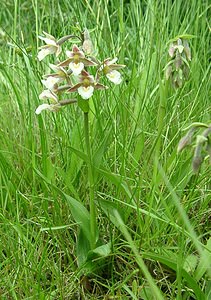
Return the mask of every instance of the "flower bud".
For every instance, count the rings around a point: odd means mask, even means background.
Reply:
[[[83,33],[84,39],[84,41],[82,47],[84,52],[88,55],[89,55],[93,52],[93,48],[92,41],[91,41],[89,33],[87,29],[85,29]]]
[[[186,146],[190,144],[191,140],[191,137],[187,134],[181,138],[178,145],[177,149],[177,153],[181,152]]]
[[[185,136],[180,139],[177,150],[178,153],[182,151],[184,148],[190,144],[191,144],[192,139],[194,132],[196,128],[197,127],[192,127],[187,133]]]
[[[206,137],[203,135],[197,135],[196,140],[196,145],[199,145],[204,143],[207,142],[207,137]]]
[[[165,72],[166,80],[170,80],[169,79],[172,75],[172,66],[170,65],[168,65]]]
[[[173,58],[175,53],[175,48],[173,43],[171,44],[170,45],[168,52],[171,58]]]
[[[177,52],[175,60],[175,67],[177,71],[179,70],[182,65],[182,59],[180,54],[178,53],[180,52]]]
[[[209,162],[211,165],[211,145],[209,141],[207,144],[206,150],[209,156]]]
[[[192,168],[194,173],[197,173],[198,172],[200,167],[202,163],[202,157],[200,156],[194,156],[192,163]]]
[[[186,56],[189,61],[191,61],[191,51],[188,43],[187,40],[184,40],[183,43],[184,47],[184,51]]]

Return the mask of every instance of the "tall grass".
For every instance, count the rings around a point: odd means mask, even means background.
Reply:
[[[211,246],[210,241],[210,205],[211,193],[210,178],[211,172],[206,161],[197,176],[193,174],[191,168],[192,153],[188,150],[178,157],[176,151],[178,142],[185,127],[195,121],[210,122],[210,89],[209,6],[208,1],[104,1],[71,1],[3,0],[1,4],[0,17],[1,30],[0,35],[0,188],[0,299],[90,299],[163,299],[209,299],[211,294],[210,283]],[[38,96],[42,89],[40,81],[42,74],[49,72],[48,63],[39,64],[36,57],[39,44],[37,36],[45,30],[58,38],[75,30],[78,24],[89,29],[100,58],[118,56],[120,62],[127,65],[123,72],[124,82],[118,87],[111,87],[108,91],[96,92],[91,104],[92,110],[90,125],[91,149],[95,155],[95,196],[101,239],[111,243],[112,252],[95,275],[81,277],[81,271],[78,267],[75,247],[77,228],[66,199],[61,196],[60,190],[87,205],[88,199],[87,167],[78,151],[85,152],[83,115],[77,106],[68,106],[57,114],[45,113],[38,117],[34,113],[39,101]],[[158,122],[159,107],[163,96],[161,92],[164,69],[168,59],[168,41],[174,37],[186,33],[196,36],[191,41],[192,58],[190,78],[181,89],[175,90],[168,86],[161,127]]]

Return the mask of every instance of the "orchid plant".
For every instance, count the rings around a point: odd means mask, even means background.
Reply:
[[[109,255],[109,244],[103,245],[99,243],[98,230],[96,218],[94,176],[92,153],[91,149],[89,133],[89,100],[94,94],[96,90],[104,90],[109,88],[100,82],[102,77],[106,77],[108,80],[117,85],[122,82],[122,74],[118,71],[126,66],[116,63],[118,58],[107,58],[101,62],[97,58],[93,56],[93,47],[88,30],[86,28],[81,36],[69,35],[63,37],[58,40],[51,35],[44,32],[45,37],[39,37],[46,44],[41,47],[37,57],[39,61],[43,60],[46,56],[54,54],[57,60],[57,64],[48,64],[53,73],[44,75],[41,81],[45,89],[39,95],[39,100],[48,100],[48,103],[44,103],[38,106],[35,112],[38,115],[45,110],[53,112],[59,111],[62,107],[73,103],[77,103],[84,113],[84,132],[86,148],[86,161],[88,168],[89,196],[89,211],[79,202],[71,197],[66,195],[71,204],[73,217],[79,225],[80,229],[77,241],[77,254],[79,266],[86,264],[93,253],[102,255],[102,253]],[[80,45],[73,44],[71,50],[66,50],[66,59],[62,61],[58,61],[58,57],[62,52],[62,47],[63,43],[73,38],[78,40]],[[68,94],[74,92],[76,97],[71,99],[63,97],[61,99],[61,94]]]
[[[171,81],[172,84],[175,89],[180,88],[183,86],[184,81],[188,79],[190,66],[189,67],[189,63],[191,60],[191,50],[189,46],[188,39],[192,37],[194,37],[190,35],[187,35],[183,36],[179,36],[172,40],[170,44],[168,52],[170,59],[168,63],[165,68],[165,75],[167,80]]]
[[[122,78],[121,73],[117,70],[124,68],[126,65],[116,64],[117,58],[112,59],[108,58],[101,62],[96,58],[90,55],[92,52],[92,44],[87,30],[84,30],[83,39],[78,37],[79,41],[82,43],[81,48],[75,44],[72,47],[72,51],[67,50],[66,53],[67,59],[58,63],[55,65],[49,64],[50,67],[55,73],[44,75],[42,82],[46,89],[48,89],[41,93],[39,97],[42,100],[48,98],[51,104],[43,104],[38,107],[35,114],[39,114],[44,110],[57,111],[61,108],[62,104],[60,103],[58,95],[62,92],[76,92],[80,95],[82,99],[87,100],[94,94],[94,90],[109,88],[99,82],[104,75],[113,83],[117,85],[122,82]],[[38,55],[39,62],[49,55],[54,54],[58,57],[62,52],[61,45],[66,41],[77,36],[73,35],[65,36],[57,41],[52,35],[44,32],[45,37],[40,37],[46,44],[40,48]],[[87,67],[95,67],[95,76],[89,74]],[[60,85],[60,84],[66,80],[66,85]],[[72,99],[70,102],[66,101],[66,104],[73,103]],[[76,81],[76,84],[72,83]]]

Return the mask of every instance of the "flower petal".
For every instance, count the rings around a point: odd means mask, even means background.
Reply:
[[[116,63],[118,59],[116,56],[114,59],[108,61],[107,64],[109,66]]]
[[[58,78],[51,76],[50,76],[45,80],[41,80],[41,81],[46,88],[50,90],[51,90],[55,89],[55,85],[59,83],[61,80],[61,79],[57,77]]]
[[[80,50],[76,44],[74,44],[72,48],[72,51],[75,52],[80,52]]]
[[[97,90],[101,89],[100,90],[108,89],[108,87],[102,84],[98,83],[97,83],[94,85],[94,89],[99,89]]]
[[[39,61],[43,60],[46,56],[50,54],[48,49],[41,49],[43,50],[39,51],[37,56]]]
[[[58,111],[59,110],[61,105],[59,104],[53,105],[55,104],[41,104],[43,105],[39,105],[37,108],[35,112],[36,114],[40,114],[43,110]]]
[[[106,76],[109,80],[115,84],[117,84],[117,85],[121,83],[122,81],[121,75],[118,71],[114,70],[112,70],[112,71],[106,74]]]
[[[62,48],[59,46],[57,46],[57,49],[55,53],[56,55],[56,57],[58,57],[62,51]]]
[[[82,86],[78,88],[78,92],[80,96],[84,99],[88,99],[92,96],[94,91],[94,87],[92,86],[90,86],[86,87]]]
[[[58,72],[60,69],[60,67],[56,65],[50,63],[49,65],[51,69],[55,72]]]
[[[68,58],[68,59],[58,64],[58,67],[64,67],[68,66],[71,61],[73,61],[73,58]]]
[[[78,90],[79,87],[81,87],[82,83],[79,83],[75,85],[74,86],[67,90],[67,92],[76,92],[74,91]]]
[[[39,61],[40,61],[46,57],[47,55],[55,53],[57,51],[57,47],[53,46],[50,46],[46,45],[47,46],[43,46],[41,50],[40,52],[39,50],[38,57],[37,55]]]
[[[72,51],[67,50],[66,53],[66,54],[69,58],[73,58],[74,54]]]
[[[58,101],[58,98],[56,94],[49,90],[45,90],[39,95],[39,99],[41,100],[48,99],[54,100],[57,104]]]
[[[108,67],[113,70],[118,70],[122,68],[126,67],[126,65],[120,64],[112,64]]]
[[[48,45],[56,46],[57,45],[56,41],[52,39],[46,38],[40,36],[38,37],[42,40]]]
[[[184,46],[183,45],[179,45],[174,47],[177,48],[180,54],[183,52],[184,48]]]
[[[44,31],[43,30],[43,34],[47,37],[46,38],[53,40],[56,40],[55,37],[48,33]]]
[[[85,66],[96,66],[98,65],[94,62],[86,58],[81,58],[81,60],[80,58],[81,62],[83,62]]]
[[[174,44],[170,44],[170,46],[168,52],[171,58],[172,57],[173,57],[175,52],[175,48]]]
[[[73,62],[72,61],[69,65],[70,70],[72,70],[73,74],[73,75],[78,76],[84,68],[84,64],[81,62],[77,63],[77,64]]]

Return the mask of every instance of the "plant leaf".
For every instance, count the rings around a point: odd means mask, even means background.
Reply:
[[[80,202],[68,195],[64,193],[63,193],[70,207],[72,215],[76,223],[77,222],[79,224],[82,229],[84,233],[90,242],[90,216],[88,211]]]
[[[124,180],[122,176],[111,172],[105,169],[101,168],[102,169],[97,169],[97,171],[118,187],[120,187],[125,194],[130,198],[128,199],[132,199],[132,195],[127,184]]]
[[[81,151],[70,146],[69,149],[73,152],[79,157],[85,161],[87,164],[88,160],[87,155]]]
[[[195,272],[195,277],[198,282],[201,279],[208,268],[211,268],[211,237],[210,237],[207,242],[206,247],[203,252],[203,254],[201,258],[197,268]]]
[[[189,273],[193,273],[197,265],[198,259],[199,258],[195,255],[191,254],[190,255],[189,254],[185,260],[184,265],[184,267],[183,265],[184,270],[188,272]]]
[[[197,298],[197,299],[204,300],[205,300],[205,296],[201,289],[198,285],[196,280],[191,276],[183,269],[182,268],[181,273],[182,277],[186,280],[187,284],[194,292]],[[153,260],[158,261],[163,264],[164,264],[176,272],[177,270],[177,262],[172,260],[172,257],[164,257],[158,254],[151,253],[147,252],[148,253],[142,253],[142,254],[144,258],[148,258]]]
[[[111,133],[111,129],[106,133],[106,137],[105,135],[104,138],[98,148],[95,152],[93,156],[93,163],[95,168],[96,168],[100,167],[102,159],[108,144],[109,138],[110,140]]]
[[[84,113],[88,113],[89,111],[89,101],[79,98],[78,100],[78,104],[81,109]]]
[[[86,263],[88,256],[88,254],[90,250],[90,243],[88,239],[87,240],[87,236],[82,229],[79,232],[77,239],[76,250],[78,266],[81,267]]]
[[[102,208],[104,212],[109,218],[113,224],[117,227],[118,227],[118,222],[116,221],[115,212],[117,209],[119,213],[120,214],[122,219],[125,220],[124,213],[123,215],[124,211],[123,209],[119,210],[118,207],[118,205],[114,202],[109,201],[102,199],[101,198],[98,202],[100,207]]]
[[[104,258],[108,256],[111,252],[111,244],[109,241],[109,243],[102,245],[89,252],[89,255],[90,253],[92,256],[92,252],[94,254],[97,254],[97,256]]]

